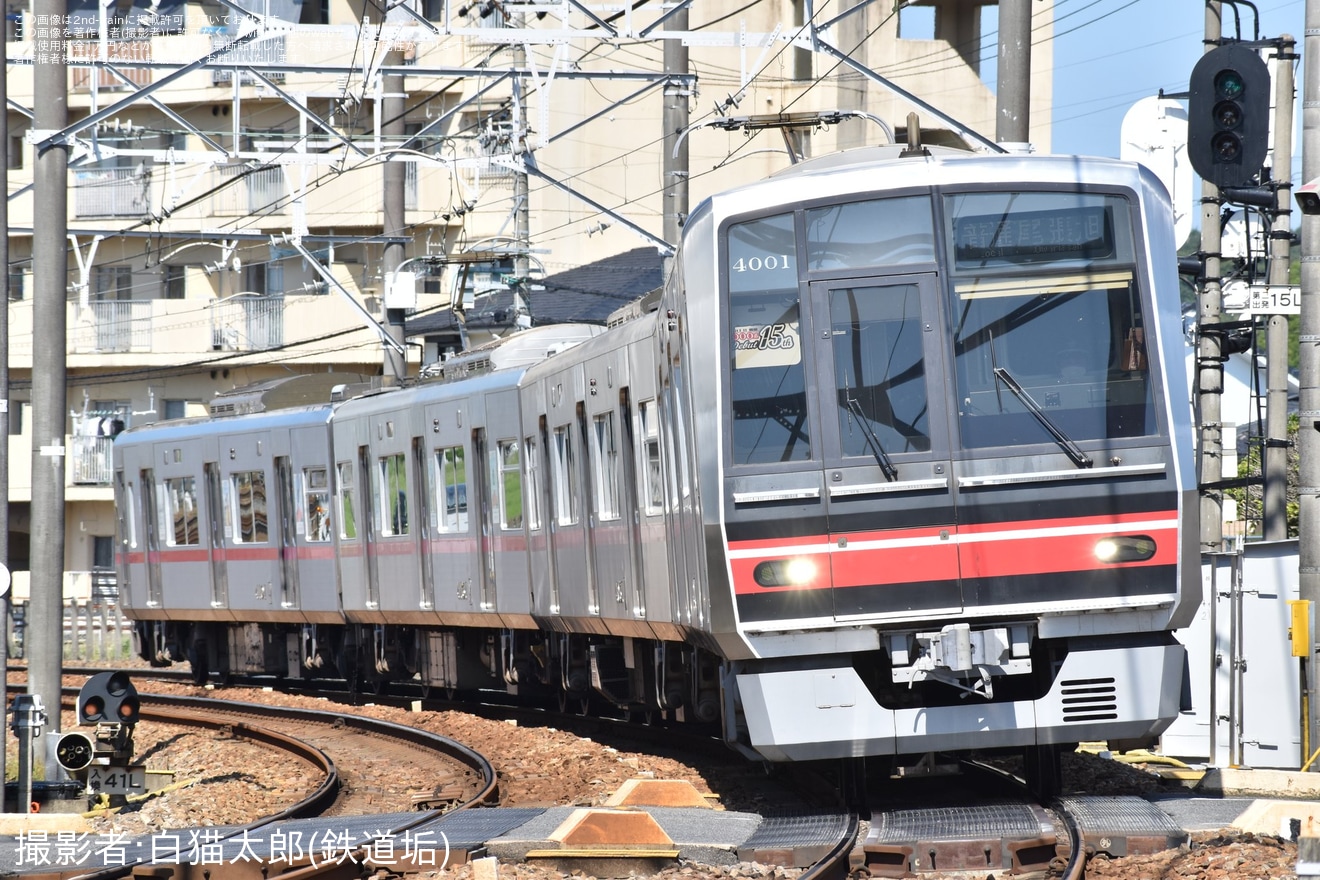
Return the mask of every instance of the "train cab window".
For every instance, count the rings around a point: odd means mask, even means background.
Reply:
[[[657,515],[663,511],[664,491],[657,409],[656,401],[643,401],[640,406],[641,430],[643,441],[642,453],[643,457],[641,478],[638,483],[642,486],[644,510],[647,515]]]
[[[235,543],[264,543],[269,540],[267,510],[266,480],[264,471],[232,473],[230,480],[230,491],[226,499],[230,529]]]
[[[1056,443],[1067,449],[1070,442],[1145,436],[1158,430],[1144,343],[1144,317],[1136,281],[1136,260],[1130,208],[1124,198],[1112,195],[1068,192],[985,192],[946,197],[946,231],[951,252],[955,377],[962,445],[969,448]]]
[[[732,427],[732,460],[735,465],[758,464],[806,460],[812,456],[805,388],[805,373],[800,335],[798,276],[793,216],[785,214],[730,226],[726,235],[726,274],[728,286],[728,338]]]
[[[436,450],[432,459],[433,483],[438,493],[442,493],[433,506],[438,513],[437,531],[450,533],[467,532],[468,526],[467,483],[464,450],[461,445]]]
[[[400,453],[379,457],[373,477],[375,508],[378,512],[377,532],[383,536],[395,536],[408,534],[408,503],[405,456]]]
[[[327,468],[305,468],[303,472],[305,524],[305,538],[310,542],[328,542],[331,538],[329,482]]]
[[[523,526],[523,501],[524,495],[522,481],[521,446],[517,440],[502,440],[497,443],[493,461],[493,483],[497,488],[500,509],[498,518],[501,528],[505,530],[521,530]]]
[[[551,453],[552,457],[552,499],[555,522],[560,526],[576,525],[579,520],[579,478],[574,447],[572,425],[555,427],[552,437]]]
[[[526,488],[523,499],[525,520],[529,530],[534,531],[540,530],[542,526],[540,501],[543,488],[540,458],[540,448],[533,437],[526,437],[523,446],[525,458]]]
[[[596,516],[601,521],[611,521],[620,519],[618,457],[618,452],[615,436],[614,412],[594,415],[591,447],[592,469],[594,479]]]
[[[353,540],[357,538],[353,465],[349,462],[339,462],[338,467],[338,482],[340,518],[340,539]]]
[[[168,521],[163,531],[167,546],[196,546],[200,544],[200,536],[197,498],[195,480],[191,477],[165,479],[163,487],[165,496],[162,511]]]
[[[808,268],[817,271],[922,263],[933,263],[936,259],[932,205],[927,195],[841,204],[806,210],[806,243]]]
[[[876,444],[886,453],[930,451],[927,392],[922,348],[923,340],[919,292],[916,284],[892,284],[884,286],[839,288],[829,291],[830,332],[836,383],[837,415],[843,454],[847,456],[877,456]]]

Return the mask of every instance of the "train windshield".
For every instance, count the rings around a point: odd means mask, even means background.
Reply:
[[[808,460],[812,456],[806,397],[806,376],[800,332],[800,311],[794,215],[784,214],[734,226],[728,233],[729,307],[732,334],[731,395],[733,402],[733,457],[736,465]]]
[[[962,446],[969,448],[1048,443],[1068,446],[1074,442],[1146,436],[1157,431],[1129,203],[1119,196],[1071,192],[994,192],[952,195],[945,198],[945,230],[949,257],[954,369]]]

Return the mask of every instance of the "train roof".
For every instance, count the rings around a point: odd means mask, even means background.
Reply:
[[[157,442],[185,440],[193,437],[221,433],[228,428],[234,431],[326,424],[334,411],[330,402],[320,404],[245,414],[241,420],[224,417],[216,419],[208,416],[159,421],[130,428],[115,437],[115,447],[141,442]]]
[[[532,327],[492,341],[476,348],[457,353],[445,359],[441,365],[437,376],[433,374],[426,377],[454,381],[478,374],[529,366],[584,342],[605,331],[601,325],[564,323]]]
[[[313,406],[337,401],[369,389],[373,385],[366,377],[356,374],[327,372],[285,376],[217,393],[208,406],[211,417],[237,416],[290,408]]]
[[[768,210],[822,197],[839,196],[863,196],[870,193],[947,185],[961,185],[1016,180],[1065,184],[1078,181],[1084,167],[1088,183],[1106,181],[1134,187],[1143,176],[1155,180],[1153,174],[1137,164],[1103,157],[1030,153],[1025,151],[1002,153],[979,153],[937,146],[926,147],[917,155],[904,155],[903,145],[880,145],[841,151],[798,163],[770,177],[710,196],[692,212],[694,218],[708,211],[716,215],[717,221],[732,214]]]

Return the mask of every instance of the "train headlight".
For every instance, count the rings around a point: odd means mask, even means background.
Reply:
[[[1116,536],[1104,538],[1097,542],[1094,549],[1095,556],[1100,561],[1106,563],[1123,563],[1148,560],[1154,556],[1156,549],[1156,542],[1150,536]]]
[[[753,572],[753,578],[758,585],[765,587],[802,586],[812,582],[817,576],[817,565],[812,559],[801,557],[783,560],[769,560],[758,563]]]

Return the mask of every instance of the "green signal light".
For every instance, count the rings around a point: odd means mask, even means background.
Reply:
[[[1236,70],[1226,69],[1219,72],[1214,79],[1215,91],[1220,98],[1233,99],[1240,97],[1246,88],[1242,77]]]

